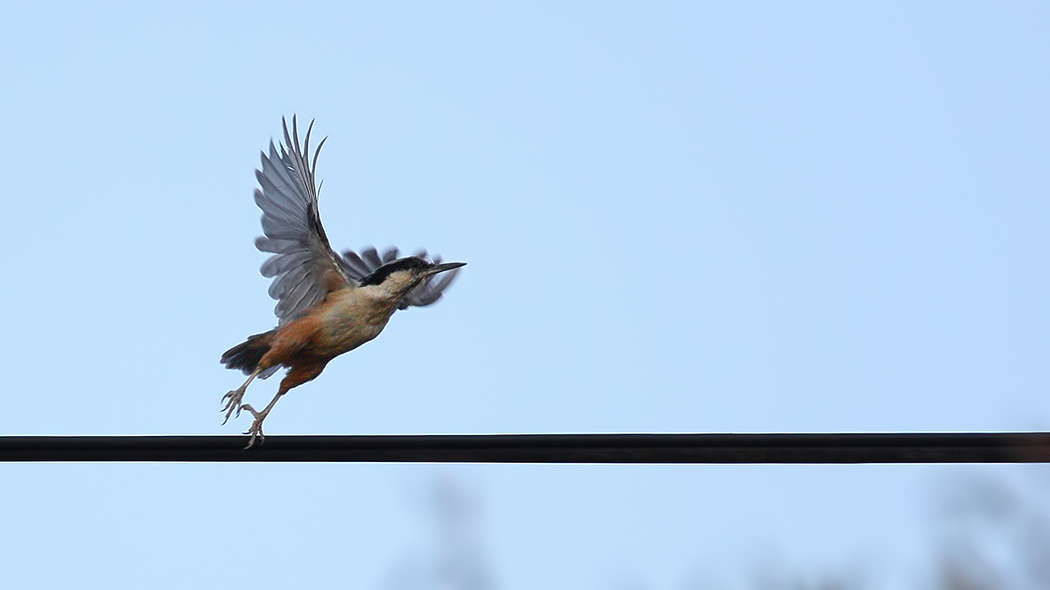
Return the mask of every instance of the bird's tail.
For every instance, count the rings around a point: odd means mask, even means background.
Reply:
[[[220,359],[227,369],[235,369],[240,370],[247,374],[251,374],[257,367],[263,356],[270,350],[276,330],[249,336],[246,341],[233,347],[225,352]]]

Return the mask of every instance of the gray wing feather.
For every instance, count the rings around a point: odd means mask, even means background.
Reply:
[[[297,310],[305,309],[311,306],[314,302],[318,302],[322,300],[327,291],[325,289],[321,289],[312,281],[308,275],[304,275],[295,286],[285,292],[277,306],[277,312],[280,317],[286,317],[295,314]]]
[[[373,269],[377,268],[383,264],[383,260],[379,255],[375,247],[364,250],[362,253],[362,257]]]
[[[381,256],[374,247],[368,247],[359,254],[351,250],[344,251],[341,257],[348,269],[347,276],[357,283],[381,266],[397,259],[399,254],[398,248],[392,247],[386,250]],[[442,292],[453,282],[460,269],[454,269],[425,280],[409,292],[399,304],[399,309],[406,309],[411,306],[429,306],[441,298]],[[427,260],[427,250],[421,250],[414,255]],[[440,263],[442,258],[436,255],[431,262]]]
[[[329,291],[349,287],[356,282],[347,271],[347,264],[331,248],[320,220],[318,209],[318,189],[315,183],[316,164],[324,139],[318,144],[311,164],[306,158],[310,152],[309,144],[313,123],[308,128],[303,144],[299,143],[297,121],[293,116],[292,133],[283,119],[284,141],[278,149],[271,140],[268,153],[261,153],[261,168],[255,172],[260,188],[255,191],[255,202],[263,212],[262,227],[265,235],[256,240],[256,247],[261,251],[273,254],[260,268],[262,276],[274,279],[268,291],[270,296],[278,300],[275,312],[281,324],[301,316],[309,308],[323,301]]]
[[[302,266],[310,260],[308,254],[301,252],[293,252],[283,256],[272,257],[263,264],[260,271],[263,276],[268,278],[280,275]]]
[[[348,270],[347,274],[354,282],[359,282],[385,263],[396,259],[399,251],[396,247],[389,248],[381,257],[375,247],[368,247],[362,250],[360,254],[352,250],[343,251],[342,259]]]
[[[354,251],[344,251],[343,256],[344,262],[349,269],[348,275],[354,280],[358,282],[370,273],[368,264]]]

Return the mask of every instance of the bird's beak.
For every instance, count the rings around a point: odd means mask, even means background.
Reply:
[[[467,265],[463,262],[449,262],[435,265],[428,270],[428,275],[433,275],[458,268]]]

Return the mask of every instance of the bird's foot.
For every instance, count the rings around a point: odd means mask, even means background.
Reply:
[[[221,401],[224,405],[220,411],[226,413],[223,425],[232,417],[239,417],[240,412],[246,406],[241,403],[246,390],[246,386],[230,391],[224,395]]]
[[[245,448],[246,450],[252,447],[257,439],[260,444],[264,443],[263,422],[269,413],[270,407],[268,407],[261,412],[256,411],[251,405],[245,404],[239,408],[249,412],[253,415],[254,419],[250,429],[243,434],[251,436],[248,444]]]

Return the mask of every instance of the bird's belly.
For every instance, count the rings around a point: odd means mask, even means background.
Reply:
[[[389,320],[391,314],[381,310],[369,310],[355,309],[351,306],[341,305],[333,305],[325,314],[324,329],[325,335],[323,348],[325,353],[334,356],[350,351],[373,339],[379,335]]]

